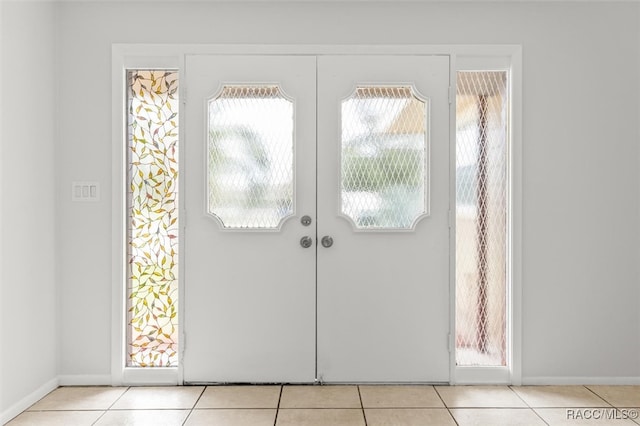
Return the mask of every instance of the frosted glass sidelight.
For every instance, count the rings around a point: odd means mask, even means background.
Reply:
[[[294,214],[294,105],[276,85],[260,86],[224,86],[220,94],[208,103],[208,212],[218,218],[224,228],[274,230],[278,229],[285,218]]]
[[[127,349],[126,364],[130,367],[173,367],[178,365],[178,139],[178,72],[169,70],[132,70],[127,73],[127,105],[128,109],[127,146],[127,256],[128,260],[127,301]]]
[[[466,71],[457,73],[456,116],[456,364],[463,366],[506,366],[506,296],[507,262],[507,149],[508,109],[507,75],[505,71]]]
[[[428,144],[427,131],[428,103],[416,96],[412,87],[367,86],[357,88],[353,94],[342,102],[341,113],[341,205],[342,213],[352,220],[356,229],[367,230],[411,230],[419,218],[428,213]]]

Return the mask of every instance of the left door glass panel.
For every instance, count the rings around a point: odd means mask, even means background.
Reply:
[[[126,364],[130,367],[173,367],[178,365],[178,144],[178,72],[174,70],[128,70],[127,75],[127,249],[128,270],[127,289],[127,345]]]
[[[280,228],[282,221],[294,213],[294,176],[293,169],[294,147],[294,102],[287,98],[277,85],[241,86],[224,86],[218,95],[208,103],[208,212],[219,220],[224,229],[239,229],[276,230]]]

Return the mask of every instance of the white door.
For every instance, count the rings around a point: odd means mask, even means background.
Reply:
[[[448,99],[449,73],[448,56],[348,57],[319,57],[318,71],[318,237],[332,237],[332,247],[319,246],[317,255],[318,303],[318,375],[327,382],[445,382],[449,379],[448,331],[449,327],[449,108]]]
[[[394,56],[286,57],[196,56],[187,58],[186,70],[188,91],[185,193],[186,205],[184,330],[186,334],[183,362],[185,382],[311,382],[316,378],[330,382],[431,382],[448,380],[449,268],[448,217],[449,199],[448,98],[449,76],[447,57]]]
[[[311,382],[315,376],[315,243],[304,249],[299,242],[305,235],[315,240],[315,57],[188,56],[186,66],[188,96],[186,110],[185,206],[186,210],[184,331],[186,335],[183,360],[184,382]],[[300,222],[304,214],[314,218],[307,227]]]

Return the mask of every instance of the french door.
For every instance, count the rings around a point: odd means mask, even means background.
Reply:
[[[434,56],[188,56],[186,64],[187,103],[186,107],[185,190],[186,227],[183,372],[185,382],[443,382],[449,379],[448,333],[449,329],[449,146],[449,58]]]

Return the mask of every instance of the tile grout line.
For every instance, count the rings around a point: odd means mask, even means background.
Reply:
[[[450,416],[453,420],[456,425],[459,426],[459,424],[457,420],[453,414],[452,413],[450,408],[446,403],[437,389],[436,386],[432,386],[433,389],[447,411]]]
[[[546,425],[549,426],[549,423],[538,413],[534,407],[532,407],[515,389],[514,390],[512,385],[507,386],[525,405]]]
[[[365,424],[365,426],[368,426],[366,415],[363,403],[359,385],[356,385],[356,390],[357,388],[360,403],[363,417]]]
[[[533,407],[514,389],[512,385],[507,386],[526,406],[527,407],[544,423],[549,426],[549,423],[544,420],[541,415],[537,412],[535,408]]]
[[[106,414],[107,412],[111,410],[114,405],[132,388],[128,385],[123,393],[114,400],[113,403],[108,406],[106,410],[103,410],[103,412],[92,424],[92,426],[96,425]]]
[[[187,415],[182,423],[182,426],[186,425],[186,424],[196,407],[198,403],[201,399],[208,386],[204,385],[203,389],[198,397]]]
[[[274,421],[274,426],[278,425],[277,424],[278,416],[280,408],[280,405],[282,397],[284,385],[280,385],[280,389],[278,401],[277,403],[275,416]]]
[[[610,407],[618,409],[618,407],[615,407],[613,404],[606,400],[601,396],[586,385],[583,385],[583,387],[600,399],[610,406]]]

